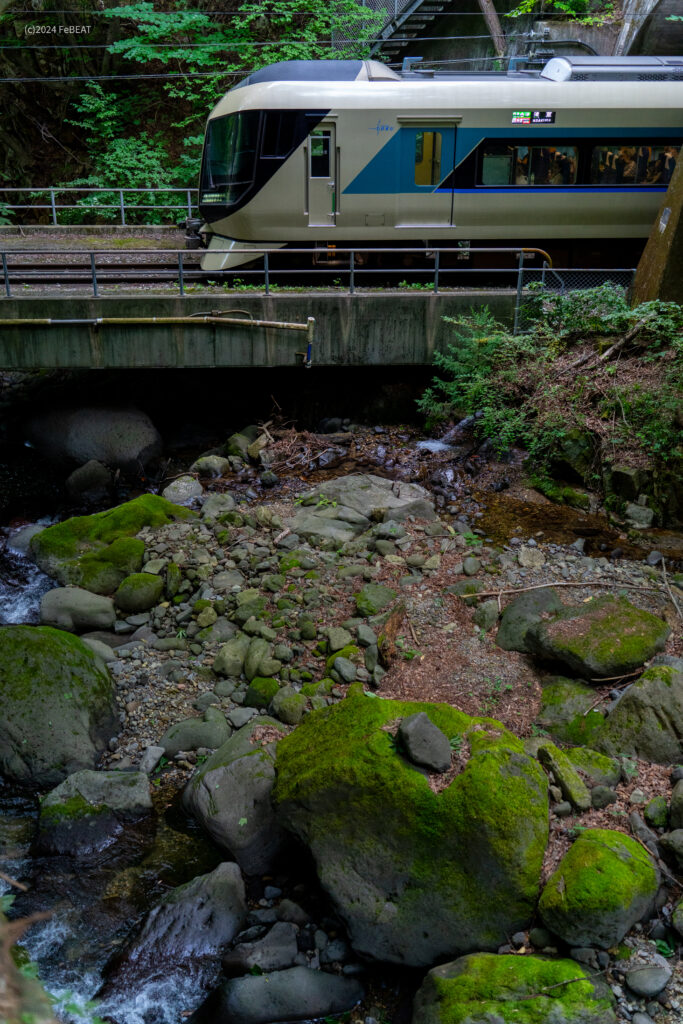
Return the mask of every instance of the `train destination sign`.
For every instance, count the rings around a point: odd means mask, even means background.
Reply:
[[[512,111],[512,123],[525,125],[534,124],[551,124],[555,123],[555,111]]]

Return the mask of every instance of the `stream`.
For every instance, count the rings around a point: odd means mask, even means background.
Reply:
[[[54,998],[56,1011],[63,1020],[91,1024],[101,1019],[117,1024],[176,1024],[197,1006],[216,980],[216,970],[188,968],[170,975],[163,972],[128,991],[118,991],[92,1005],[105,976],[104,969],[140,919],[170,889],[214,868],[225,856],[180,808],[178,794],[160,778],[156,786],[154,825],[128,826],[102,852],[76,865],[67,857],[34,856],[32,844],[36,833],[37,798],[0,782],[0,871],[27,886],[27,892],[17,892],[0,878],[0,895],[15,894],[9,915],[19,918],[49,909],[50,917],[30,927],[20,942],[27,958],[36,963],[41,979]],[[516,454],[506,463],[491,463],[467,437],[468,422],[441,439],[423,438],[411,428],[367,428],[361,452],[356,451],[353,461],[342,443],[337,456],[309,460],[305,474],[311,482],[361,469],[406,479],[417,479],[432,490],[442,513],[465,514],[480,533],[498,543],[508,540],[515,526],[528,536],[539,531],[563,544],[583,537],[587,552],[611,550],[619,543],[618,534],[604,518],[528,499],[524,492],[506,493],[522,459]],[[28,509],[15,508],[0,532],[0,624],[38,623],[40,597],[55,584],[27,558],[25,544],[15,541],[32,514],[41,526],[67,514],[51,490],[42,503],[33,501]],[[392,991],[393,1022],[406,1020],[414,984],[386,970],[373,979],[374,991]],[[316,918],[329,912],[316,889],[296,865],[289,865],[276,882],[285,892],[306,890]],[[282,488],[293,493],[303,488],[301,474],[282,475]],[[256,906],[263,905],[263,881],[251,880],[248,893]],[[254,494],[254,475],[247,474],[230,491]],[[186,468],[193,456],[185,452],[165,468],[169,477],[177,467]],[[683,555],[680,535],[671,535],[674,554]],[[277,492],[262,492],[257,499],[267,503]],[[627,554],[643,559],[644,550],[635,548]]]

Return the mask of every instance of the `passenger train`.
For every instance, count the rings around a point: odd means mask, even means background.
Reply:
[[[258,257],[232,250],[312,248],[316,259],[336,248],[436,246],[539,246],[565,266],[602,265],[611,249],[617,265],[629,266],[642,250],[671,177],[683,140],[683,57],[554,57],[539,71],[445,75],[418,68],[399,73],[376,61],[288,61],[252,73],[222,98],[208,119],[200,180],[199,203],[204,270],[231,270]]]

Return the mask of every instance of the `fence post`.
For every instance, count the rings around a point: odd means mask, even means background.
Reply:
[[[269,253],[265,251],[264,256],[264,275],[265,295],[268,296],[269,294]]]
[[[122,226],[126,226],[125,213],[125,204],[124,200],[123,189],[119,190],[121,222]]]
[[[187,206],[188,218],[192,218],[192,208],[191,191],[189,188],[187,191]]]
[[[10,281],[8,271],[6,253],[1,253],[2,259],[2,264],[4,283],[7,298],[11,297]]]
[[[179,282],[179,286],[180,296],[183,297],[185,293],[184,290],[184,277],[183,256],[183,252],[178,250],[178,260]]]
[[[354,295],[355,289],[355,255],[353,249],[350,252],[350,266],[349,289],[349,293]]]
[[[434,294],[438,294],[439,288],[439,277],[440,255],[440,251],[436,250],[435,254],[434,277],[434,289],[433,287]]]
[[[54,189],[50,189],[50,198],[52,214],[52,220],[53,226],[57,226],[58,222],[57,219],[57,215],[55,199],[55,194]]]
[[[514,315],[513,336],[518,334],[520,310],[522,301],[523,281],[523,269],[524,253],[521,249],[518,256],[518,269],[517,282],[516,301]]]
[[[98,296],[98,289],[96,273],[95,254],[91,251],[90,256],[91,270],[93,291],[93,295],[96,299]]]

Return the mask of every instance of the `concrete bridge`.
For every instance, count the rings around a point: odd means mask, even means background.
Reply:
[[[110,298],[7,298],[0,301],[0,369],[73,368],[106,369],[131,368],[286,367],[306,364],[307,334],[274,326],[250,326],[249,320],[306,325],[309,317],[316,319],[309,361],[314,366],[422,366],[431,364],[435,350],[445,350],[453,339],[452,327],[442,319],[467,313],[472,306],[488,306],[496,318],[512,325],[516,296],[514,291],[471,291],[440,293],[417,291],[408,293],[344,294],[198,295],[179,297],[140,295]],[[239,323],[220,323],[220,315],[236,319]],[[124,321],[115,323],[96,323],[101,319]],[[163,322],[149,323],[151,317]]]

